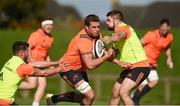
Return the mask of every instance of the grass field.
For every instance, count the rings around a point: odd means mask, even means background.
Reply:
[[[13,42],[18,40],[22,40],[26,41],[29,35],[33,30],[0,30],[0,67],[4,66],[3,65],[11,56],[12,55],[11,48]],[[174,35],[174,40],[172,44],[172,55],[174,63],[174,69],[170,71],[167,67],[164,53],[159,59],[159,65],[158,70],[160,77],[164,76],[168,76],[179,77],[180,75],[180,71],[177,69],[180,69],[180,65],[178,64],[180,59],[180,55],[179,57],[180,52],[179,45],[180,39],[179,34],[180,36],[180,31],[179,29],[175,29],[171,31]],[[62,56],[66,49],[71,39],[78,31],[79,30],[73,29],[75,30],[63,29],[57,29],[52,32],[55,38],[55,39],[54,43],[49,53],[52,60],[57,60]],[[154,89],[142,99],[142,103],[145,104],[164,104],[164,85],[161,81],[158,86]],[[101,74],[99,75],[108,74],[113,74],[118,76],[118,75],[120,71],[119,67],[111,63],[104,63],[103,65],[98,68],[94,70],[89,71],[88,74],[94,75],[95,74]],[[114,79],[105,81],[102,83],[103,87],[104,88],[100,91],[102,92],[102,96],[100,100],[95,100],[94,104],[108,104],[109,99],[111,94],[111,89],[113,84],[116,79],[115,77]],[[61,88],[59,84],[59,78],[58,74],[48,78],[48,85],[46,91],[46,92],[57,93],[59,92]],[[177,82],[172,82],[171,85],[171,103],[169,104],[180,104],[180,93],[179,95],[180,84]],[[31,103],[33,99],[34,90],[31,90],[29,94],[30,94],[28,98],[23,98],[19,91],[18,92],[16,98],[17,103],[22,104],[31,104]],[[149,29],[144,29],[142,30],[136,30],[140,38]],[[105,30],[102,30],[103,35],[104,34],[110,33]],[[90,81],[94,89],[94,84],[93,80],[89,79],[92,81]],[[45,104],[45,100],[43,99],[41,104]],[[72,88],[68,88],[69,91]],[[65,103],[61,103],[59,104],[63,104]]]

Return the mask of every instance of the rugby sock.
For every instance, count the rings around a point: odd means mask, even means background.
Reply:
[[[33,101],[32,106],[39,106],[39,102],[37,102]]]
[[[132,98],[135,104],[135,105],[139,105],[139,102],[142,96],[143,96],[148,92],[151,90],[151,86],[150,88],[147,84],[145,87],[144,85],[144,89],[143,87],[142,91],[136,90],[136,92],[135,92],[133,97]]]
[[[66,93],[57,95],[53,95],[51,98],[54,103],[57,103],[61,101],[66,102],[74,102],[81,103],[83,98],[83,95],[82,94],[78,94],[75,92],[68,92]]]

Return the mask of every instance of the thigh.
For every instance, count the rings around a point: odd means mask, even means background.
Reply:
[[[83,76],[81,72],[77,70],[71,70],[71,71],[60,73],[61,77],[69,84],[74,87],[76,84],[82,80],[84,80]]]
[[[81,80],[74,85],[74,88],[78,91],[83,94],[87,95],[91,96],[89,95],[94,95],[94,92],[88,82],[87,82],[83,79]]]
[[[135,82],[132,80],[128,78],[125,78],[122,83],[121,88],[120,86],[120,90],[123,90],[129,92],[135,87],[136,87],[136,82]]]
[[[122,84],[123,81],[127,76],[130,72],[130,70],[123,70],[120,74],[118,78],[117,77],[117,82],[120,84]]]
[[[83,79],[87,82],[89,82],[89,80],[86,72],[82,71],[81,72],[81,73],[83,77]]]
[[[38,84],[46,84],[46,77],[38,77]]]
[[[150,67],[137,67],[133,69],[131,69],[131,73],[128,74],[127,77],[128,78],[135,82],[137,86],[138,85],[141,84],[148,76],[150,71]]]
[[[84,72],[82,72],[78,70],[72,70],[67,72],[61,73],[60,72],[61,77],[69,84],[74,88],[80,92],[80,93],[85,94],[89,94],[87,95],[93,94],[93,91],[91,87],[87,81],[88,79],[87,74]]]

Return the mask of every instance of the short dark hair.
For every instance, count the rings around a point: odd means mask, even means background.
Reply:
[[[88,26],[90,25],[90,22],[100,22],[100,20],[98,16],[94,14],[91,14],[87,16],[86,17],[84,20],[84,24]]]
[[[108,16],[112,16],[112,17],[121,21],[125,20],[124,19],[123,14],[121,11],[117,10],[113,10],[109,12],[106,14],[107,18]]]
[[[54,21],[54,19],[53,18],[49,16],[46,16],[42,18],[41,21],[42,22],[46,20],[50,20]]]
[[[23,51],[27,50],[28,46],[29,48],[29,44],[27,42],[21,41],[18,41],[14,42],[14,43],[12,47],[13,53],[15,55],[21,50],[25,50]]]
[[[161,18],[160,25],[161,25],[165,23],[169,26],[170,26],[170,22],[168,18],[163,18],[162,20]]]

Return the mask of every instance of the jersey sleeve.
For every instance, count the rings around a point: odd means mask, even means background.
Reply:
[[[28,64],[24,64],[20,65],[17,69],[17,72],[20,77],[23,77],[32,75],[34,72],[34,70],[32,66]]]
[[[115,29],[115,33],[116,32],[122,31],[126,33],[126,38],[129,38],[131,34],[130,29],[128,26],[121,26],[123,27],[119,27]]]
[[[78,48],[79,48],[81,54],[85,53],[92,52],[93,46],[93,41],[89,39],[84,38],[80,38],[80,40],[78,44]]]

